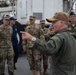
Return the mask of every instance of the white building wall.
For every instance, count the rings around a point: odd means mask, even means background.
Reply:
[[[26,0],[18,0],[17,5],[17,19],[20,23],[24,24],[26,17]]]
[[[27,10],[26,13],[27,11],[27,22],[29,20],[29,16],[32,15],[33,15],[32,4],[32,0],[27,0],[27,6],[26,4],[27,8],[26,6]]]
[[[29,16],[34,14],[35,13],[42,13],[42,17],[41,15],[42,18],[40,19],[46,19],[47,17],[51,17],[55,12],[59,11],[63,11],[63,0],[18,0],[17,5],[17,19],[20,23],[25,24],[25,22],[29,20]],[[39,23],[39,19],[35,21],[37,22],[35,23]],[[46,21],[46,23],[47,23],[47,22]]]
[[[33,12],[43,12],[43,0],[31,0],[33,1],[32,4]]]
[[[59,11],[63,11],[63,1],[61,0],[45,0],[44,11],[44,15],[45,13],[44,18],[45,19],[49,17],[52,17],[54,13]]]

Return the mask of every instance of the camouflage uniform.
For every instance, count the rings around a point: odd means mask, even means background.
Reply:
[[[45,20],[40,20],[40,24],[45,38],[44,37],[45,40],[43,41],[47,42],[49,39],[48,30],[49,32],[48,28],[43,27],[45,26]],[[44,54],[43,55],[43,74],[47,75],[48,63],[48,55]]]
[[[32,50],[33,44],[31,41],[27,41],[26,48],[30,50],[27,50],[27,58],[29,62],[30,67],[30,71],[31,70],[41,71],[41,53],[37,50],[33,48]],[[35,24],[36,25],[30,25],[26,27],[25,31],[29,32],[30,34],[38,38],[40,38],[44,36],[42,34],[44,33],[41,31],[41,27],[40,26]]]
[[[48,55],[44,54],[43,55],[43,63],[44,73],[45,75],[45,73],[48,68]],[[48,28],[44,28],[43,30],[45,38],[46,43],[49,39],[48,34],[47,36]]]
[[[5,66],[5,62],[7,58],[8,68],[9,75],[13,75],[14,71],[13,59],[14,55],[14,54],[11,41],[12,30],[11,26],[6,26],[4,24],[0,25],[0,75],[4,75]]]
[[[49,29],[48,34],[51,38],[52,37],[56,34],[54,31],[53,27],[51,26],[47,29]]]

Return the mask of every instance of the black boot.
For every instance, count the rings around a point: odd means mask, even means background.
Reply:
[[[44,70],[43,74],[46,75],[48,75],[48,73],[47,69],[44,69]]]
[[[17,69],[15,63],[14,66],[15,71]]]
[[[8,71],[9,73],[9,75],[14,75],[14,72]]]
[[[8,74],[11,75],[15,75],[13,74]]]

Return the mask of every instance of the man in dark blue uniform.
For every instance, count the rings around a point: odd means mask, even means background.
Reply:
[[[19,37],[17,29],[17,26],[15,25],[16,19],[14,17],[10,17],[10,25],[11,25],[13,30],[12,39],[11,38],[12,41],[14,53],[15,54],[14,57],[14,69],[16,69],[15,63],[16,63],[19,56]]]

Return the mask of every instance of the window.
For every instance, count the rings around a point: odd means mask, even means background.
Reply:
[[[33,13],[33,16],[37,17],[36,18],[36,20],[38,20],[42,19],[42,13]]]

